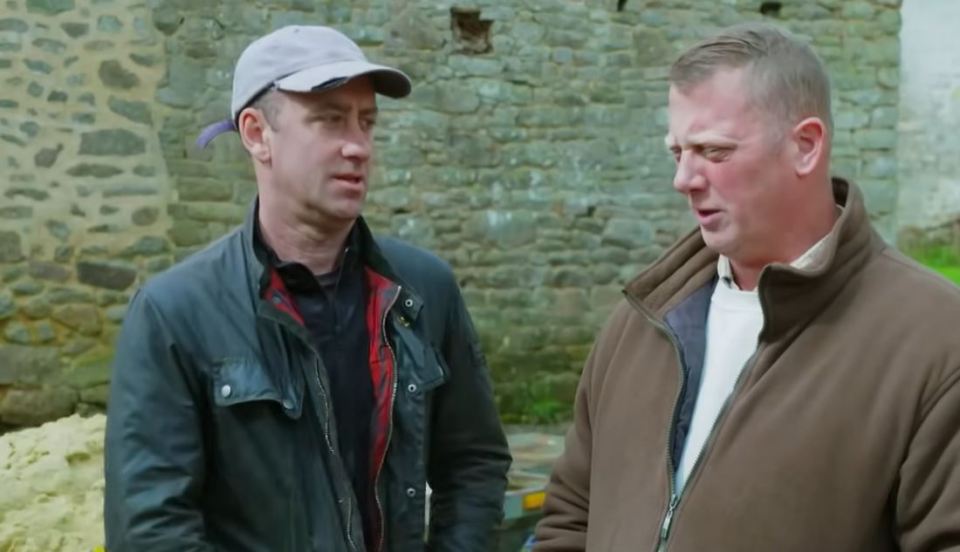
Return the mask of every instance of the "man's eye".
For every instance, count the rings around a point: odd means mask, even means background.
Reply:
[[[322,114],[316,118],[322,123],[330,125],[340,124],[343,120],[343,116],[335,113],[329,114]]]
[[[714,160],[719,160],[725,158],[729,152],[729,148],[713,147],[705,147],[702,151],[703,155],[709,159]]]
[[[370,118],[371,119],[366,119],[362,121],[363,127],[367,130],[369,130],[375,127],[377,123],[376,119]]]

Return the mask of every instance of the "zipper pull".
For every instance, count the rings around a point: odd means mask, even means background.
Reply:
[[[679,502],[679,498],[675,493],[671,498],[669,506],[661,526],[660,533],[660,541],[657,551],[661,552],[666,549],[666,542],[669,535],[674,513]]]

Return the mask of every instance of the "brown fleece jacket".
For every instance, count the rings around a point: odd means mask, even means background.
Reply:
[[[675,461],[667,452],[683,375],[676,339],[663,320],[669,310],[714,279],[717,255],[707,250],[698,232],[691,233],[626,287],[625,296],[595,343],[577,390],[574,422],[549,484],[544,517],[537,529],[536,551],[805,552],[893,551],[924,552],[960,549],[960,289],[887,247],[871,227],[857,187],[836,180],[835,196],[844,210],[825,245],[832,252],[809,271],[775,263],[763,270],[758,289],[765,317],[757,354],[744,370],[666,524]]]

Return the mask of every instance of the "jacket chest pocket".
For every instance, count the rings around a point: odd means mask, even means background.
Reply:
[[[431,422],[433,415],[434,394],[442,392],[449,377],[449,370],[440,353],[432,346],[425,347],[422,365],[418,366],[416,371],[405,373],[400,382],[402,397],[397,407],[402,415],[397,419],[396,434],[404,445],[413,446],[416,452],[411,451],[409,458],[416,458],[419,454],[425,457],[431,446]],[[398,440],[392,446],[399,449]],[[419,463],[421,470],[425,464]]]
[[[433,346],[426,346],[422,364],[417,370],[410,370],[403,378],[402,385],[411,400],[418,401],[429,399],[431,393],[446,382],[449,377],[449,371],[439,352]]]
[[[222,361],[214,367],[211,381],[213,404],[218,411],[216,418],[234,418],[237,422],[244,421],[254,423],[260,418],[267,417],[276,419],[277,415],[290,420],[298,420],[302,413],[303,395],[302,387],[289,380],[281,382],[270,374],[265,366],[256,360],[245,358],[230,358]]]
[[[270,527],[272,550],[294,550],[290,543],[298,534],[293,525],[303,520],[298,515],[303,506],[294,503],[302,485],[296,444],[303,441],[296,436],[301,433],[302,389],[289,379],[278,377],[256,359],[246,358],[227,358],[212,367],[209,385],[211,416],[211,434],[205,450],[208,456],[207,488],[211,496],[244,496],[250,499],[230,506],[231,515],[253,526]]]

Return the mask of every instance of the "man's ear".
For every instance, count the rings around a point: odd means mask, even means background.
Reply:
[[[258,109],[251,107],[247,107],[240,112],[237,122],[237,126],[242,143],[252,157],[260,163],[268,164],[272,156],[271,142],[272,132],[264,113]]]
[[[794,168],[797,175],[801,177],[809,175],[818,167],[822,165],[828,152],[827,143],[827,129],[823,121],[817,117],[808,117],[796,125],[793,129],[791,135],[794,146]]]

